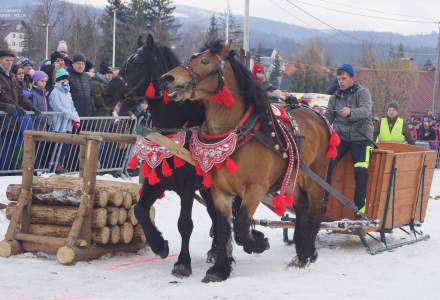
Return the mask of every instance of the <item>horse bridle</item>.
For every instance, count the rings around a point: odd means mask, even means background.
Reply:
[[[185,88],[191,85],[191,98],[194,99],[197,88],[197,85],[201,82],[214,75],[217,75],[218,80],[217,87],[214,91],[205,91],[209,93],[216,94],[223,89],[224,85],[224,68],[225,60],[218,55],[215,56],[219,59],[219,63],[216,68],[212,70],[203,76],[194,71],[190,63],[190,61],[205,53],[209,51],[209,49],[201,53],[193,55],[190,59],[184,62],[180,67],[184,69],[188,74],[190,78],[190,83],[185,86]]]

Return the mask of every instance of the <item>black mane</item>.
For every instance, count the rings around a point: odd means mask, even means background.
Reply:
[[[121,72],[128,84],[129,93],[133,96],[144,96],[148,85],[151,81],[155,89],[156,99],[148,99],[149,109],[151,116],[153,126],[161,128],[180,128],[185,125],[192,126],[198,126],[205,120],[203,108],[199,104],[186,101],[182,103],[171,102],[168,104],[164,104],[161,98],[161,87],[159,83],[159,77],[175,67],[179,66],[180,62],[176,55],[170,48],[157,43],[153,39],[150,34],[145,42],[138,38],[139,47],[136,52],[129,57]]]
[[[265,92],[260,86],[258,86],[254,77],[248,68],[239,61],[236,51],[232,50],[224,57],[230,64],[234,73],[236,81],[240,89],[240,92],[247,106],[251,104],[254,106],[255,111],[259,116],[264,126],[266,126],[268,119],[266,112],[269,102]],[[212,54],[217,55],[221,54],[225,44],[220,40],[215,41],[209,42],[201,49],[201,52],[208,50]]]

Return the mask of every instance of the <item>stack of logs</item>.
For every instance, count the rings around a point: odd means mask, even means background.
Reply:
[[[92,242],[99,245],[124,243],[128,244],[133,241],[139,241],[146,242],[145,236],[134,214],[134,207],[138,198],[137,194],[138,184],[113,181],[96,180],[94,206],[92,222]],[[34,177],[32,189],[31,224],[28,233],[39,235],[66,238],[77,213],[81,196],[81,178],[62,176],[53,176],[49,178]],[[21,184],[12,184],[7,187],[6,193],[9,203],[6,209],[6,214],[9,220],[14,211],[21,189]],[[150,213],[150,218],[154,221],[154,209]]]

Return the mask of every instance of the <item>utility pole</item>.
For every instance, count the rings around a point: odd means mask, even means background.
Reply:
[[[115,68],[115,56],[116,38],[116,7],[113,11],[113,43],[112,60],[112,67]]]
[[[437,102],[439,95],[439,90],[440,70],[440,22],[438,22],[438,34],[437,53],[437,62],[435,72],[435,81],[433,94],[432,111],[433,115],[435,116],[437,112]]]
[[[227,2],[226,20],[226,26],[225,31],[226,37],[225,35],[225,40],[228,44],[229,40],[229,25],[230,11],[229,0]]]
[[[249,0],[245,0],[245,12],[244,17],[243,40],[244,60],[245,64],[249,69],[250,65],[250,56],[249,37],[250,39],[249,32]]]
[[[45,57],[46,61],[48,59],[49,45],[48,38],[49,40],[49,28],[50,24],[48,23],[42,25],[46,28],[46,35],[45,52]]]

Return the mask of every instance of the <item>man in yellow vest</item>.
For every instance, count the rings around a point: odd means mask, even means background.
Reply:
[[[379,123],[375,128],[374,133],[374,140],[381,142],[406,143],[414,145],[415,142],[407,125],[403,118],[399,117],[399,104],[394,101],[387,103],[387,116],[382,118]]]

